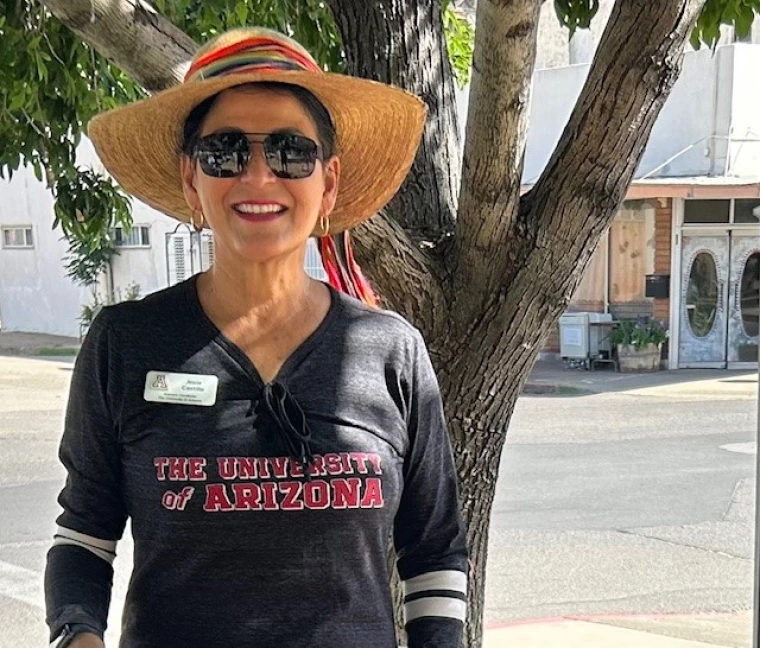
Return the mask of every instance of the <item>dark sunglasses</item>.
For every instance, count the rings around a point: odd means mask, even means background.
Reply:
[[[321,159],[320,146],[310,138],[292,133],[245,133],[238,131],[211,134],[199,139],[193,150],[193,155],[206,175],[219,178],[231,178],[241,175],[245,170],[251,158],[254,143],[261,143],[267,166],[280,179],[301,179],[309,177],[314,171],[317,159]]]

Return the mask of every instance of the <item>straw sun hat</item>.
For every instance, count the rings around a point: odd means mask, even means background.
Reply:
[[[190,222],[193,215],[185,200],[181,182],[179,157],[184,123],[192,109],[207,98],[233,86],[255,82],[283,82],[306,88],[321,101],[332,117],[337,133],[337,154],[341,160],[341,180],[336,205],[330,217],[330,233],[335,234],[359,224],[385,205],[400,187],[414,159],[421,135],[426,112],[424,105],[417,97],[392,86],[348,76],[323,72],[306,50],[293,40],[277,32],[262,28],[243,28],[224,33],[198,51],[182,84],[146,99],[99,115],[90,122],[89,135],[105,167],[125,190],[151,206],[181,221]]]

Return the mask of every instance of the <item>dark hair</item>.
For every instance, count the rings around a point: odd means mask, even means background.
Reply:
[[[276,82],[262,82],[248,85],[289,94],[299,101],[311,118],[316,128],[318,137],[323,153],[324,159],[329,159],[335,153],[336,145],[336,132],[331,116],[323,104],[310,91],[298,86],[286,83]],[[204,100],[191,111],[184,124],[181,152],[186,155],[191,155],[200,136],[203,124],[209,112],[221,93],[219,93]]]

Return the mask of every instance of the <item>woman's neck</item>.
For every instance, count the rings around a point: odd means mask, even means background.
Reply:
[[[198,278],[199,299],[210,316],[224,324],[242,320],[247,320],[263,328],[292,319],[296,315],[310,309],[319,291],[325,289],[308,276],[304,270],[302,255],[297,254],[292,257],[259,264],[248,263],[217,257],[211,269]]]

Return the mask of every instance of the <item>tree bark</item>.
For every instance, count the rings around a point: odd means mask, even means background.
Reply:
[[[455,316],[460,327],[470,321],[492,294],[511,259],[502,253],[518,211],[530,104],[530,92],[535,59],[540,3],[535,0],[478,0],[470,100],[464,156],[463,183],[458,213],[455,268]]]
[[[42,4],[58,19],[108,59],[135,79],[150,93],[156,92],[172,86],[181,81],[192,57],[198,46],[192,39],[166,19],[144,0],[41,0]]]
[[[415,241],[426,243],[428,248],[433,248],[453,233],[460,180],[460,148],[454,79],[444,40],[441,0],[384,0],[377,2],[362,0],[328,0],[340,32],[350,74],[395,85],[414,93],[425,101],[429,114],[419,151],[404,187],[384,210],[387,215],[402,226]]]
[[[379,287],[384,306],[406,315],[422,332],[426,339],[439,338],[445,328],[446,319],[439,316],[448,310],[446,299],[447,295],[442,271],[435,259],[411,239],[396,221],[381,214],[375,216],[352,231],[352,238],[357,256],[364,267],[369,269],[373,283]]]
[[[501,454],[514,405],[544,339],[570,299],[601,236],[622,201],[657,116],[679,72],[684,43],[704,0],[620,0],[613,11],[586,85],[558,147],[534,189],[519,199],[530,76],[533,64],[538,0],[480,0],[474,74],[459,221],[454,235],[459,167],[453,80],[443,41],[439,1],[389,0],[328,0],[342,33],[351,73],[397,84],[423,96],[431,112],[414,171],[386,212],[357,229],[357,256],[391,303],[424,331],[441,384],[461,486],[461,494],[471,554],[470,591],[466,647],[481,647],[489,521]],[[139,31],[139,49],[176,53],[185,48],[158,15],[146,21],[127,0],[42,0],[58,17],[149,88],[170,86],[175,63],[150,68],[131,40],[112,37],[108,30]],[[81,11],[94,1],[96,17],[113,10],[115,29],[98,20],[88,26]]]

